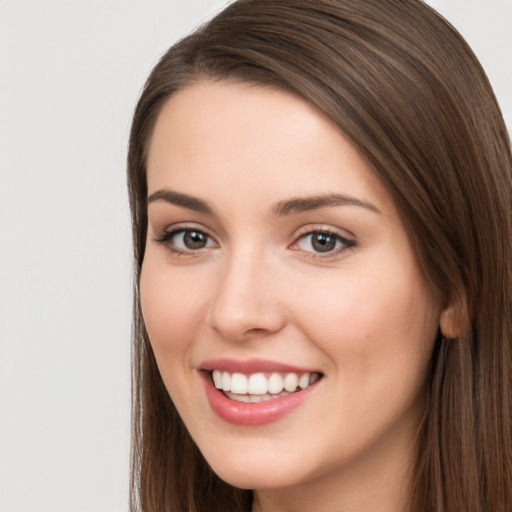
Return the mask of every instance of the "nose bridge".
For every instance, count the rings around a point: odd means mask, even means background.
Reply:
[[[283,325],[284,319],[273,281],[273,267],[265,257],[264,251],[259,247],[248,244],[241,247],[235,248],[226,255],[222,269],[219,273],[216,290],[211,304],[210,321],[213,328],[219,332],[226,338],[233,340],[242,340],[251,335],[262,335],[278,331]]]

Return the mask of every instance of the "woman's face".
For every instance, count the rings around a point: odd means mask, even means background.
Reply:
[[[381,473],[387,477],[406,471],[423,408],[423,391],[441,311],[425,282],[392,198],[368,163],[329,120],[304,101],[280,90],[251,85],[203,82],[180,91],[169,100],[158,117],[148,156],[149,228],[141,279],[142,313],[162,377],[172,399],[198,447],[219,476],[235,486],[260,489],[290,489],[307,484],[339,485],[342,475],[350,479]]]

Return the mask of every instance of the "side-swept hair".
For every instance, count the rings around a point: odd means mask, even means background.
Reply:
[[[133,227],[135,278],[133,349],[133,426],[131,511],[153,512],[238,512],[250,510],[251,494],[224,483],[213,473],[192,441],[163,385],[141,316],[138,284],[144,255],[147,225],[146,156],[157,117],[165,102],[177,91],[201,80],[245,82],[278,87],[296,94],[324,112],[368,159],[392,195],[429,284],[442,299],[457,306],[462,333],[452,340],[437,339],[429,375],[426,412],[418,434],[417,457],[411,492],[410,512],[512,512],[512,161],[509,137],[488,79],[470,48],[452,26],[420,0],[237,0],[202,28],[172,46],[152,71],[136,108],[129,147],[128,178]]]

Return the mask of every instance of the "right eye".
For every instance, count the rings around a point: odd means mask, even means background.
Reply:
[[[213,247],[216,245],[213,239],[207,234],[201,230],[189,228],[187,229],[181,228],[165,232],[160,238],[156,239],[157,242],[164,244],[173,252],[182,254],[194,252],[203,249]]]

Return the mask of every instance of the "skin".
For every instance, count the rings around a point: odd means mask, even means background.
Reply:
[[[390,195],[366,160],[331,122],[309,104],[285,91],[245,84],[200,82],[179,92],[168,100],[157,121],[148,156],[148,195],[169,189],[202,200],[213,214],[158,199],[150,202],[147,246],[141,276],[141,301],[146,326],[165,385],[197,445],[218,475],[232,485],[255,490],[254,511],[362,512],[404,510],[416,435],[424,407],[426,373],[441,318],[448,315],[429,290],[420,271],[408,237]],[[322,371],[323,377],[305,402],[278,421],[258,426],[240,426],[225,422],[213,412],[206,397],[199,369],[204,360],[221,357],[239,360],[259,358]],[[274,206],[292,198],[334,193],[355,199],[362,204],[335,204],[277,215]],[[179,233],[165,242],[160,241],[167,231],[192,228],[208,234],[206,246],[197,250],[188,249]],[[311,243],[311,232],[327,231],[348,240],[348,245],[338,240],[335,250],[320,254]]]

